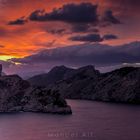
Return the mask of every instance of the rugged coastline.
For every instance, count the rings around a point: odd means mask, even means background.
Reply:
[[[49,89],[56,90],[58,90],[61,95],[68,99],[81,99],[92,100],[110,102],[132,103],[136,104],[140,104],[140,68],[136,67],[125,67],[118,69],[115,70],[111,72],[105,73],[101,73],[97,70],[93,67],[95,66],[89,65],[91,66],[87,66],[76,69],[71,69],[64,66],[61,66],[53,68],[49,73],[43,75],[44,78],[40,78],[42,75],[40,75],[30,78],[29,81],[32,84],[37,86],[37,81],[42,80],[42,83],[47,83],[47,85],[42,85],[45,86]],[[57,73],[63,73],[59,79],[59,80],[56,79],[57,75],[54,75]],[[52,75],[52,78],[50,84],[47,77],[51,77],[49,76]]]
[[[29,82],[24,80],[20,77],[17,75],[7,75],[3,76],[0,76],[0,112],[4,113],[5,112],[9,113],[10,112],[22,112],[20,111],[27,112],[40,112],[47,113],[66,114],[70,114],[72,113],[71,108],[67,103],[63,97],[58,93],[58,91],[53,90],[48,90],[45,88],[39,87],[35,87],[31,86]]]

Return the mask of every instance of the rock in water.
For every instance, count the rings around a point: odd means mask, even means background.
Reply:
[[[22,111],[41,112],[51,113],[66,114],[71,114],[72,112],[70,106],[68,106],[65,100],[60,95],[57,91],[48,90],[44,88],[38,87],[35,88],[31,86],[30,85],[27,81],[23,80],[17,75],[12,75],[10,76],[1,76],[0,79],[0,112],[15,112]]]

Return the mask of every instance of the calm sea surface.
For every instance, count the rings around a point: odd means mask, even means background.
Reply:
[[[4,114],[0,114],[0,140],[66,140],[80,140],[87,139],[96,140],[140,140],[140,106],[136,105],[112,104],[108,103],[94,102],[90,101],[74,100],[68,100],[68,102],[71,106],[74,114],[65,116],[59,115],[55,115],[39,113],[22,113]]]

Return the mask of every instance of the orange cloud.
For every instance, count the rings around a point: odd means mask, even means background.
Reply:
[[[121,17],[117,7],[116,9],[115,7],[111,1],[107,0],[52,0],[26,0],[28,1],[22,0],[7,0],[3,3],[0,2],[0,10],[1,8],[0,17],[0,45],[4,45],[6,47],[0,47],[1,54],[0,55],[0,59],[2,59],[2,53],[5,57],[5,55],[10,57],[22,57],[30,55],[38,52],[44,49],[51,48],[66,46],[70,45],[77,44],[77,42],[74,42],[67,39],[70,38],[72,34],[69,29],[70,29],[70,25],[67,24],[62,22],[42,22],[44,23],[38,22],[34,22],[32,21],[20,26],[10,26],[6,24],[10,21],[12,21],[22,17],[23,16],[28,17],[30,13],[37,9],[45,9],[46,12],[51,12],[54,8],[58,8],[65,4],[72,3],[90,2],[94,4],[98,4],[99,6],[99,10],[98,8],[99,13],[101,13],[106,9],[114,9],[115,16],[116,15],[117,15]],[[133,20],[129,21],[129,19],[122,19],[126,21],[125,25],[110,26],[106,28],[101,27],[100,32],[101,35],[108,34],[116,34],[120,36],[120,39],[110,41],[106,41],[102,43],[112,44],[114,45],[132,41],[140,39],[139,37],[140,29],[138,28],[140,21],[138,20],[137,20],[132,18]],[[52,34],[47,31],[56,27],[60,30],[64,28],[67,32],[64,34]],[[81,33],[73,33],[73,35],[78,35]],[[131,25],[131,30],[130,28]]]

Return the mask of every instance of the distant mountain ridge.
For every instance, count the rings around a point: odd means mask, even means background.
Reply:
[[[77,69],[71,69],[64,67],[60,66],[60,67],[53,68],[47,75],[46,73],[46,77],[50,77],[52,78],[50,82],[49,83],[49,79],[46,79],[47,82],[42,85],[46,85],[47,89],[58,90],[60,93],[62,95],[66,98],[75,99],[79,99],[98,100],[105,101],[118,102],[139,103],[140,103],[140,68],[132,67],[125,67],[115,70],[114,71],[102,74],[97,70],[95,70],[94,66],[87,66]],[[32,78],[32,80],[36,80],[36,78]],[[52,72],[54,77],[51,77]],[[38,79],[38,83],[40,83],[39,80],[39,76]],[[60,76],[59,72],[62,72]],[[33,85],[32,81],[28,80],[32,83]],[[44,77],[44,81],[45,83],[45,79]]]
[[[52,84],[53,84],[58,81],[63,79],[65,76],[65,74],[73,71],[73,69],[65,67],[66,66],[58,66],[54,67],[50,72],[44,74],[40,74],[32,77],[27,80],[33,85],[42,86],[46,86]]]

